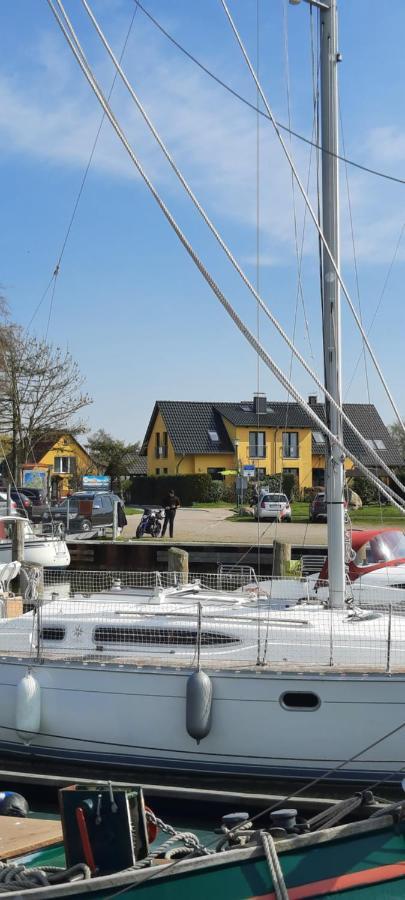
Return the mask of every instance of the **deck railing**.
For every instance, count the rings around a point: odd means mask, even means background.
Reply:
[[[193,574],[194,584],[189,588],[167,594],[166,587],[175,587],[175,573],[72,572],[46,574],[48,594],[38,602],[32,615],[7,622],[0,630],[0,656],[27,656],[39,660],[62,660],[68,664],[79,662],[86,665],[195,667],[199,647],[201,665],[210,670],[241,669],[305,672],[365,673],[405,671],[405,592],[389,588],[354,588],[344,610],[330,610],[327,605],[328,587],[299,579],[260,579],[248,582],[249,572],[225,573],[231,580],[227,591],[215,573]]]

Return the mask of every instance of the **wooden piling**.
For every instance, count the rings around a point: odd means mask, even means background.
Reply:
[[[291,561],[291,544],[282,541],[274,540],[273,543],[273,576],[283,576],[287,574],[288,565]]]
[[[176,547],[170,547],[168,550],[168,571],[179,573],[179,581],[185,584],[188,580],[189,570],[189,555],[187,551]]]

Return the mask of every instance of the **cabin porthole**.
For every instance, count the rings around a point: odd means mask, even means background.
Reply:
[[[280,703],[283,708],[290,711],[314,711],[320,708],[321,702],[320,698],[314,692],[296,691],[289,691],[283,693],[280,698]]]

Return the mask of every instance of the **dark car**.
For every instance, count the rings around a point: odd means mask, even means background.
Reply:
[[[325,492],[323,491],[317,494],[312,502],[310,510],[309,520],[314,523],[321,520],[323,521],[327,521],[327,508]],[[344,504],[345,508],[347,508],[347,502],[345,499]]]
[[[327,517],[327,510],[325,492],[319,492],[312,501],[310,509],[310,513],[309,518],[310,522],[316,522],[320,520],[326,521]]]
[[[11,498],[16,504],[17,508],[28,516],[30,516],[32,505],[32,500],[23,492],[18,489],[12,488],[10,492]]]
[[[43,512],[41,520],[45,523],[54,523],[59,526],[59,531],[78,532],[89,532],[100,527],[112,526],[113,522],[114,501],[119,500],[118,513],[118,524],[121,528],[126,522],[120,498],[112,492],[78,492],[64,499],[57,505]]]
[[[42,489],[27,487],[29,486],[24,486],[20,489],[26,497],[31,500],[32,506],[36,506],[45,505],[47,501],[46,493]]]

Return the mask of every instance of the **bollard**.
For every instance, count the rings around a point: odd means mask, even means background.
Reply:
[[[273,567],[272,572],[273,576],[285,576],[288,568],[287,564],[291,563],[291,544],[276,540],[273,540]]]
[[[180,583],[187,583],[189,571],[189,555],[187,551],[174,547],[170,547],[168,550],[168,571],[178,573],[178,577],[177,581]]]

